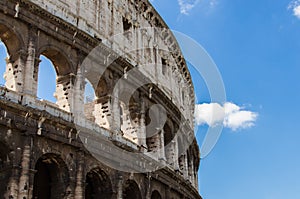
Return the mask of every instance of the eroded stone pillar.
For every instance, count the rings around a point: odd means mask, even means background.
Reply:
[[[111,99],[112,101],[112,118],[111,116],[112,122],[111,120],[112,128],[113,132],[117,135],[119,135],[120,131],[120,110],[119,93],[119,89],[117,88],[113,88],[118,90],[115,92]]]
[[[19,193],[18,198],[20,199],[29,198],[29,194],[30,176],[30,166],[31,148],[29,144],[30,143],[26,143],[23,150],[21,166],[21,173],[19,183]]]
[[[124,137],[128,139],[137,144],[139,144],[139,125],[140,125],[138,109],[138,104],[136,103],[130,103],[128,108],[125,103],[121,103],[122,114],[121,117],[121,130],[124,134]]]
[[[173,138],[174,144],[174,159],[173,157],[174,164],[174,168],[177,172],[179,169],[179,165],[178,161],[179,157],[178,152],[178,143],[177,138],[175,141],[176,136],[176,134],[174,140]]]
[[[117,199],[122,199],[123,197],[123,177],[121,176],[119,176],[119,178],[117,182]]]
[[[74,91],[75,75],[73,74],[68,74],[64,76],[60,76],[57,78],[56,91],[54,95],[57,100],[56,104],[62,109],[68,112],[72,112],[73,110],[73,101]]]
[[[80,119],[84,113],[84,95],[85,83],[83,75],[83,70],[80,64],[78,64],[78,68],[76,77],[75,78],[74,90],[73,101],[74,101],[73,106],[73,113],[76,119]]]
[[[36,49],[37,33],[37,29],[32,27],[31,28],[29,34],[29,39],[27,52],[27,56],[25,64],[24,73],[24,93],[35,96],[37,95],[37,72],[36,65],[38,68],[39,63],[40,63],[39,59],[36,59]],[[37,61],[37,66],[36,64]]]
[[[141,146],[141,150],[144,152],[148,151],[147,150],[146,135],[146,128],[145,124],[146,126],[145,119],[145,103],[143,98],[141,98],[141,107],[140,124],[139,137],[138,135],[139,139],[139,145]]]
[[[83,152],[78,152],[77,164],[76,177],[76,182],[74,196],[75,199],[84,199],[85,195],[85,184],[84,167],[84,156]]]
[[[186,152],[185,151],[184,158],[184,163],[183,174],[185,179],[188,179],[189,178],[188,173],[188,158],[187,157],[188,153]]]
[[[111,123],[112,119],[112,108],[111,97],[109,96],[106,96],[96,99],[96,102],[93,114],[95,118],[95,123],[104,128],[110,130],[112,129]]]
[[[17,162],[16,151],[12,151],[9,155],[10,157],[12,168],[10,168],[11,170],[11,175],[8,182],[7,186],[7,190],[5,195],[4,198],[6,198],[13,199],[18,198],[19,187],[18,184],[19,186],[18,180],[19,182],[19,169],[17,165]]]
[[[190,182],[195,186],[194,170],[194,166],[193,159],[191,159],[189,168]]]
[[[164,160],[165,162],[166,158],[165,153],[164,138],[164,130],[162,129],[159,134],[160,142],[159,149],[160,147],[160,155],[159,153],[160,157],[160,160]]]
[[[26,57],[27,56],[25,51],[23,50],[21,50],[15,54],[11,55],[9,55],[11,56],[6,58],[6,70],[4,74],[4,78],[6,82],[5,84],[6,88],[17,92],[23,92],[24,84],[24,75],[25,73],[24,68]]]

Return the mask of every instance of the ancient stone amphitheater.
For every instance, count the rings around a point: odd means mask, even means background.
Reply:
[[[0,89],[0,198],[11,199],[36,199],[85,198],[104,199],[108,198],[129,199],[188,199],[201,199],[198,190],[199,149],[194,136],[194,91],[190,75],[176,39],[160,16],[147,0],[0,0],[0,37],[7,50],[6,69],[4,74],[5,84]],[[38,99],[37,94],[38,83],[48,79],[37,79],[42,55],[50,59],[56,72],[56,103]],[[86,82],[91,83],[96,99],[85,99]]]

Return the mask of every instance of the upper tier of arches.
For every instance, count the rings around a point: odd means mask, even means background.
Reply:
[[[55,93],[56,103],[55,107],[72,116],[81,117],[85,115],[88,120],[112,132],[117,132],[134,144],[140,147],[140,150],[148,152],[157,151],[167,146],[165,150],[161,150],[158,159],[166,162],[172,169],[181,171],[182,175],[193,183],[197,184],[197,169],[199,165],[199,150],[196,143],[192,143],[192,147],[184,155],[179,149],[179,140],[188,139],[184,137],[178,137],[174,140],[174,135],[178,132],[187,137],[193,136],[193,115],[192,111],[194,107],[192,95],[185,103],[181,97],[181,91],[190,88],[186,83],[180,84],[181,76],[176,79],[171,66],[166,71],[159,70],[161,66],[157,63],[167,64],[167,55],[162,55],[155,51],[148,52],[146,47],[143,55],[147,58],[152,56],[153,60],[160,60],[150,69],[140,70],[135,73],[137,82],[149,78],[150,83],[139,86],[128,102],[121,100],[124,95],[125,88],[135,88],[135,84],[124,79],[124,84],[117,84],[126,72],[135,67],[132,63],[116,53],[113,47],[109,48],[98,40],[88,35],[83,37],[76,34],[80,30],[71,31],[74,27],[68,24],[66,30],[64,22],[57,19],[45,19],[46,14],[34,22],[36,15],[41,15],[40,8],[31,3],[26,14],[27,3],[21,2],[20,6],[25,8],[15,17],[15,7],[18,1],[1,1],[0,7],[3,11],[0,15],[0,38],[7,48],[8,56],[6,60],[6,68],[4,76],[6,89],[14,91],[25,96],[37,97],[37,88],[40,81],[47,81],[47,79],[38,79],[38,73],[40,69],[40,56],[45,56],[51,61],[56,73],[56,89]],[[166,121],[153,135],[146,127],[152,121],[149,115],[149,108],[156,104],[161,104],[166,110]],[[100,66],[90,70],[83,63],[88,54],[97,45],[103,50],[101,55],[96,59]],[[90,82],[96,99],[88,103],[84,102],[84,96],[86,81]],[[158,86],[157,82],[162,82],[167,79],[174,89]],[[101,71],[103,64],[109,59],[113,60],[105,70]],[[30,25],[26,21],[25,15],[32,20]],[[160,115],[155,115],[158,125],[160,122]],[[169,73],[169,78],[165,77],[163,73]],[[174,67],[179,66],[174,61]],[[162,77],[157,80],[152,80],[157,77]],[[113,10],[116,5],[111,4]],[[91,39],[95,43],[89,42]]]

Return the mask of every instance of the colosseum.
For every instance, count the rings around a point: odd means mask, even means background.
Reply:
[[[5,83],[0,89],[0,198],[11,199],[53,199],[68,198],[83,199],[200,199],[198,181],[198,172],[200,160],[200,153],[194,134],[194,90],[190,74],[179,46],[173,34],[148,0],[0,0],[0,38],[7,51],[5,71],[3,75]],[[49,80],[38,78],[42,55],[52,62],[56,75],[55,103],[41,99],[37,95],[38,83]],[[90,84],[95,97],[89,99],[86,95],[86,84]]]

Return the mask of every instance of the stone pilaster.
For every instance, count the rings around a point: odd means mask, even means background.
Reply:
[[[161,160],[165,161],[166,159],[165,153],[164,138],[164,130],[162,129],[159,134],[160,141],[159,145],[160,155],[159,153],[160,160]]]
[[[186,152],[184,155],[184,167],[183,174],[185,179],[188,179],[189,178],[188,173],[189,168],[188,167],[188,161],[187,157],[188,153]]]
[[[119,176],[119,178],[117,182],[117,199],[122,199],[123,197],[123,177],[121,176]]]
[[[20,199],[29,198],[29,194],[30,176],[30,166],[31,148],[29,144],[30,143],[26,143],[23,150],[21,166],[21,173],[19,181],[19,193],[18,198]]]
[[[13,151],[9,154],[11,163],[10,163],[12,167],[10,168],[11,170],[11,176],[9,179],[7,186],[7,190],[5,196],[5,198],[18,198],[19,186],[19,169],[17,161],[17,157],[16,151]]]
[[[24,79],[24,93],[36,96],[37,92],[37,82],[35,76],[38,76],[37,71],[35,67],[39,65],[40,61],[36,59],[36,41],[38,40],[37,35],[37,29],[32,27],[30,30],[29,34],[29,38],[27,52],[27,56],[25,64],[24,73],[25,74]],[[35,63],[36,61],[37,63],[37,64]]]
[[[179,140],[175,139],[177,137],[175,134],[175,138],[173,140],[174,142],[174,149],[175,147],[174,152],[174,160],[173,158],[174,164],[174,168],[177,172],[179,169],[179,165],[178,161],[179,157],[178,150],[178,141]]]
[[[114,88],[115,93],[114,91],[112,98],[111,96],[112,104],[112,113],[111,122],[112,130],[115,135],[115,136],[119,136],[120,130],[120,125],[121,127],[120,120],[120,110],[119,93],[119,88]]]
[[[144,152],[145,152],[147,151],[146,136],[147,138],[146,133],[145,114],[145,103],[143,97],[141,99],[141,105],[140,126],[139,137],[138,135],[139,139],[139,145],[141,146],[141,150]]]
[[[77,166],[76,183],[74,195],[74,199],[84,199],[85,195],[85,184],[84,167],[84,156],[83,152],[78,152],[77,157],[78,155],[77,161],[78,159]]]
[[[77,74],[75,78],[73,101],[73,112],[74,116],[78,119],[80,119],[84,113],[84,93],[85,83],[83,75],[83,70],[80,64],[78,64]]]

